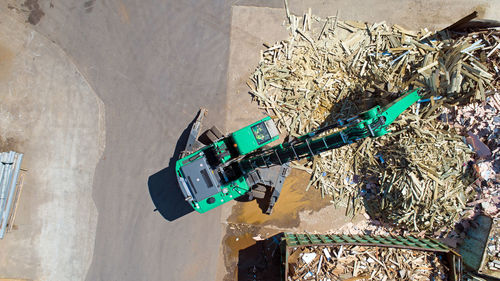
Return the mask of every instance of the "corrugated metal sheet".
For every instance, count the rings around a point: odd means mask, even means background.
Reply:
[[[0,153],[0,240],[4,237],[12,206],[16,192],[17,183],[21,164],[22,160],[23,154],[12,151]]]

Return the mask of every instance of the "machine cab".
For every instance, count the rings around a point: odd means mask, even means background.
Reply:
[[[254,151],[266,145],[279,138],[279,133],[275,124],[273,120],[269,117],[262,118],[263,119],[232,133],[231,137],[240,155],[244,155]]]

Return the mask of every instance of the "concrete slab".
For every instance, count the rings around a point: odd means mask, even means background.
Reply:
[[[23,278],[34,280],[80,280],[84,278],[92,260],[97,219],[97,211],[92,198],[92,182],[97,163],[104,149],[104,106],[72,62],[59,47],[48,40],[26,24],[16,21],[4,12],[0,11],[0,127],[1,150],[15,149],[25,154],[22,168],[26,170],[23,189],[12,231],[0,242],[0,277]]]
[[[251,96],[249,93],[249,88],[246,84],[250,76],[255,70],[260,58],[260,50],[264,49],[263,43],[272,43],[287,38],[287,32],[283,26],[282,9],[263,8],[239,6],[232,6],[230,46],[228,70],[227,93],[227,109],[226,120],[228,131],[231,132],[254,122],[268,115],[262,110],[258,109],[256,102],[251,103]]]
[[[189,213],[179,191],[172,166],[185,141],[185,131],[201,105],[210,111],[203,125],[224,127],[227,62],[229,46],[230,1],[131,1],[127,0],[85,1],[39,0],[38,4],[44,15],[35,26],[37,30],[61,46],[75,62],[106,106],[106,149],[96,171],[93,195],[99,214],[92,265],[87,275],[86,280],[214,280],[221,238],[220,209],[205,214]],[[29,14],[20,0],[15,8],[3,8],[29,22]]]

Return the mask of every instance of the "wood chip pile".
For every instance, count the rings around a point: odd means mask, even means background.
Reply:
[[[410,31],[398,25],[389,25],[383,22],[373,24],[340,20],[338,16],[323,18],[313,15],[310,10],[301,18],[287,12],[287,26],[291,37],[267,47],[261,54],[261,59],[248,84],[260,107],[275,119],[282,134],[296,137],[318,128],[353,116],[378,104],[384,105],[397,98],[398,94],[412,87],[422,87],[424,99],[402,114],[392,127],[393,133],[378,139],[371,139],[324,153],[308,163],[292,163],[294,167],[311,173],[311,181],[307,189],[311,187],[321,190],[322,195],[330,197],[334,204],[347,207],[348,216],[356,214],[371,200],[377,199],[381,203],[370,213],[377,218],[406,228],[412,231],[434,231],[444,226],[449,228],[461,217],[474,193],[466,167],[472,153],[460,136],[450,130],[450,124],[438,120],[444,107],[451,108],[474,101],[485,101],[499,82],[498,48],[500,41],[499,31],[487,31],[461,36],[446,31],[438,33],[426,30]]]
[[[329,247],[323,246],[312,246],[310,247],[298,248],[293,251],[288,260],[289,264],[288,281],[297,280],[396,280],[448,280],[448,269],[443,260],[443,256],[439,256],[435,253],[422,251],[392,248],[376,247],[350,246]]]
[[[379,164],[369,155],[364,155],[369,161],[366,168],[367,175],[374,175],[374,183],[366,185],[365,208],[371,217],[381,218],[414,231],[433,230],[453,225],[467,208],[466,203],[474,199],[474,189],[469,185],[471,181],[467,179],[467,163],[470,159],[470,150],[460,136],[448,132],[445,124],[428,120],[422,120],[418,122],[410,122],[407,118],[419,118],[414,115],[405,115],[397,124],[400,135],[392,136],[386,140],[382,140],[379,146],[384,159],[384,164]],[[369,145],[375,140],[369,139],[360,145],[361,151],[367,151]]]

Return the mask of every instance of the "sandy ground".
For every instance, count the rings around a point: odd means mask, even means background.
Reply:
[[[293,231],[315,230],[325,232],[338,227],[346,222],[340,211],[322,207],[316,194],[303,194],[304,176],[290,179],[273,217],[263,218],[254,202],[230,204],[202,215],[191,212],[182,201],[171,167],[186,138],[186,128],[200,106],[208,107],[207,127],[216,124],[229,132],[260,118],[262,114],[251,101],[244,83],[257,64],[262,42],[272,43],[287,36],[283,28],[284,13],[281,0],[207,1],[185,2],[175,1],[87,0],[5,0],[0,10],[15,17],[19,23],[28,24],[38,32],[61,48],[103,102],[105,110],[105,149],[93,175],[94,167],[99,157],[103,126],[99,121],[103,113],[98,98],[92,104],[82,97],[74,101],[69,94],[80,89],[71,77],[51,74],[49,81],[64,81],[72,84],[57,100],[44,99],[45,106],[31,106],[28,101],[13,98],[5,90],[2,94],[10,98],[9,108],[21,107],[31,119],[2,119],[2,127],[17,128],[16,135],[28,145],[22,151],[32,155],[25,162],[38,161],[30,170],[36,170],[30,185],[34,193],[22,196],[18,223],[27,220],[9,235],[11,252],[0,251],[0,261],[14,276],[42,280],[50,273],[59,278],[45,280],[197,280],[233,280],[237,274],[234,270],[243,252],[255,246],[252,234],[267,236],[289,229]],[[325,2],[321,0],[307,1],[289,0],[292,12],[301,13],[309,7],[322,16],[338,14],[345,19],[397,23],[408,28],[441,28],[476,9],[486,18],[500,19],[500,3],[488,1],[346,1]],[[55,243],[82,240],[82,256],[72,257],[73,252]],[[15,60],[6,60],[0,73],[10,81],[12,71],[6,66]],[[80,188],[77,196],[67,189],[67,182],[76,182]],[[19,49],[6,47],[0,49],[10,58]],[[47,69],[37,62],[42,57],[32,53],[37,69]],[[46,233],[67,233],[72,230],[71,239]],[[78,120],[77,130],[67,124],[68,120]],[[55,92],[57,82],[50,82],[50,93]],[[12,256],[14,244],[23,246]],[[0,247],[7,247],[9,242],[0,241]],[[57,265],[67,268],[51,271]],[[95,212],[97,208],[97,227],[95,231]],[[44,77],[37,71],[37,81]],[[51,163],[62,165],[49,169]],[[94,146],[85,143],[92,138]],[[322,219],[335,216],[338,220]],[[23,120],[35,120],[27,125]]]
[[[31,29],[28,25],[18,22],[0,10],[0,138],[3,144],[0,151],[12,149],[24,153],[22,168],[26,170],[21,198],[19,202],[13,229],[0,243],[0,277],[14,277],[38,280],[76,280],[85,278],[92,259],[97,221],[97,210],[92,197],[92,184],[95,168],[104,148],[104,105],[92,90],[73,63],[59,47]]]

